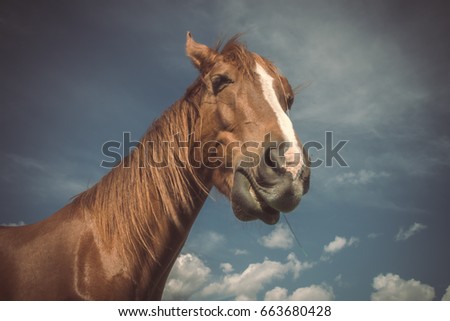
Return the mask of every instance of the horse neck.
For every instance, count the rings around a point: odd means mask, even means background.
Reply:
[[[194,168],[189,161],[192,152],[190,148],[171,148],[170,142],[174,140],[173,135],[178,134],[177,139],[181,142],[188,142],[190,133],[195,131],[198,115],[195,107],[185,101],[180,101],[167,110],[151,127],[138,145],[123,162],[104,177],[92,188],[79,196],[75,201],[82,206],[92,219],[94,224],[104,243],[119,252],[120,256],[125,257],[131,267],[141,270],[144,266],[153,276],[168,267],[170,268],[186,239],[191,227],[203,204],[211,187],[207,172],[200,168]],[[166,161],[161,165],[160,160]]]

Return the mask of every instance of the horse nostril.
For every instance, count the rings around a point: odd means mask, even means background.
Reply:
[[[283,163],[283,158],[281,154],[280,156],[279,150],[278,150],[274,148],[267,148],[265,152],[264,157],[265,165],[271,169],[275,172],[279,174],[283,174],[287,171]]]
[[[270,178],[276,179],[287,174],[291,174],[293,181],[301,178],[303,179],[302,175],[307,177],[309,171],[305,170],[304,156],[302,154],[302,150],[297,147],[287,146],[289,147],[269,148],[264,151],[264,158],[263,170],[263,176]]]
[[[275,162],[272,160],[271,155],[271,150],[273,150],[269,148],[265,150],[264,159],[265,163],[268,167],[272,168],[276,166]]]

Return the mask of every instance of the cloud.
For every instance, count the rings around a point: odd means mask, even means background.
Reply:
[[[345,248],[348,247],[356,245],[359,241],[359,239],[355,237],[351,237],[348,239],[344,237],[336,236],[335,239],[328,244],[324,246],[323,251],[324,249],[324,254],[321,259],[321,260],[325,260],[330,256],[328,255],[333,255],[339,252]]]
[[[8,160],[7,165],[1,169],[1,177],[6,183],[15,185],[22,181],[21,187],[29,196],[41,199],[51,199],[64,200],[80,193],[89,187],[87,176],[93,174],[98,177],[99,171],[92,172],[88,170],[89,173],[80,174],[79,170],[79,166],[73,159],[64,157],[49,159],[26,157],[13,153],[6,153],[0,155]]]
[[[265,285],[269,284],[275,280],[283,279],[287,274],[292,273],[294,278],[298,278],[300,272],[313,266],[312,263],[305,262],[305,263],[300,262],[294,254],[290,252],[285,263],[270,260],[266,258],[262,263],[252,263],[241,273],[226,274],[221,280],[212,283],[208,285],[202,290],[201,295],[209,298],[213,296],[226,297],[232,296],[237,300],[256,300],[257,294],[262,290]]]
[[[288,295],[288,291],[286,288],[276,287],[265,294],[264,300],[271,301],[279,301],[283,300],[296,301],[327,301],[332,300],[335,298],[332,287],[324,284],[320,285],[312,285],[308,287],[304,287],[298,288],[290,295]]]
[[[213,231],[211,231],[205,234],[208,241],[213,243],[216,244],[221,243],[225,241],[225,237],[223,235]]]
[[[400,278],[400,275],[389,273],[385,275],[381,274],[375,277],[372,285],[375,291],[371,295],[371,300],[378,301],[385,301],[389,300],[392,301],[397,300],[408,301],[414,301],[431,300],[435,297],[435,292],[434,288],[430,286],[413,279],[407,281]]]
[[[288,291],[286,288],[276,287],[271,290],[267,291],[264,298],[265,301],[279,301],[288,300]]]
[[[224,244],[225,244],[226,240],[225,236],[217,232],[213,231],[205,231],[207,232],[200,233],[194,237],[192,241],[190,242],[188,247],[190,252],[198,253],[206,255],[217,252],[219,249],[223,248]]]
[[[308,287],[299,288],[293,292],[293,293],[289,298],[289,300],[302,301],[325,301],[334,299],[334,294],[332,288],[328,286],[324,285],[312,285]]]
[[[25,169],[35,170],[42,171],[46,171],[49,169],[43,164],[42,164],[36,160],[28,157],[24,157],[20,155],[11,153],[6,153],[4,156],[19,166]]]
[[[244,249],[235,249],[234,254],[237,255],[247,255],[248,253],[248,251]]]
[[[21,226],[25,225],[24,221],[20,221],[17,223],[10,223],[0,224],[0,226],[6,226],[10,227]]]
[[[234,270],[233,266],[229,263],[221,263],[220,266],[223,272],[226,273],[230,273],[234,271]]]
[[[268,14],[274,10],[274,5],[269,2],[262,3],[256,11],[252,6],[241,1],[231,1],[219,9],[226,24],[238,31],[249,30],[255,51],[268,56],[283,70],[294,85],[311,79],[312,85],[302,93],[302,108],[294,108],[292,114],[294,121],[321,122],[338,126],[350,126],[354,128],[364,128],[366,132],[395,124],[400,119],[428,94],[428,90],[414,81],[418,65],[405,57],[403,51],[399,49],[398,38],[378,29],[371,30],[371,39],[367,38],[368,33],[366,28],[355,28],[355,25],[368,23],[367,19],[361,19],[357,17],[368,17],[364,13],[346,9],[331,8],[318,2],[310,5],[306,10],[292,10],[292,5],[282,9],[277,7],[276,10],[284,10],[284,19]],[[315,20],[316,15],[331,20],[331,24],[319,25]],[[261,14],[266,14],[261,25]],[[278,50],[278,48],[290,48],[290,50]]]
[[[343,274],[341,274],[337,275],[334,279],[334,281],[338,287],[348,288],[350,285],[349,283],[345,281],[342,275]]]
[[[367,235],[367,238],[371,239],[375,239],[382,236],[384,234],[380,233],[371,233]]]
[[[441,300],[444,301],[450,301],[450,285],[449,285],[446,290],[446,291]]]
[[[397,241],[405,241],[407,240],[419,232],[427,228],[427,226],[423,224],[419,223],[415,223],[409,227],[409,228],[405,230],[404,229],[402,226],[395,237],[396,242]]]
[[[260,238],[258,241],[261,244],[265,247],[273,249],[279,248],[280,249],[291,249],[294,243],[294,239],[291,232],[286,224],[280,224],[276,225],[275,229],[269,234]]]
[[[370,183],[377,179],[381,178],[385,178],[390,176],[390,174],[384,171],[379,172],[375,172],[371,170],[364,170],[364,169],[357,172],[349,172],[338,175],[330,179],[330,182],[341,185],[347,184],[354,185],[365,185]]]
[[[359,241],[359,239],[355,237],[351,237],[348,241],[345,237],[342,237],[336,236],[334,241],[330,242],[328,245],[324,246],[324,252],[333,254],[343,249],[343,248],[351,246],[357,244]]]
[[[300,111],[296,117],[340,125],[350,125],[358,128],[366,126],[369,130],[375,127],[384,126],[383,122],[392,123],[423,95],[424,90],[418,87],[408,78],[406,73],[398,71],[409,65],[409,61],[403,59],[392,39],[385,35],[378,35],[377,40],[366,46],[365,33],[352,30],[351,26],[344,22],[336,23],[333,25],[341,31],[333,30],[325,26],[310,30],[298,44],[299,48],[296,50],[289,41],[289,35],[285,37],[289,47],[294,49],[296,53],[301,52],[303,56],[297,60],[316,67],[317,71],[309,73],[314,81],[308,92],[316,96],[314,103]],[[317,91],[326,86],[329,90],[326,95],[319,98]],[[380,79],[383,73],[389,74],[389,81]],[[390,68],[391,64],[397,64],[400,68]],[[331,82],[340,82],[338,86],[331,86]],[[392,115],[390,120],[382,116],[387,114]],[[369,73],[377,76],[368,79]],[[379,92],[383,92],[386,96],[380,97]],[[350,94],[343,94],[349,91],[353,89]],[[315,108],[316,104],[322,108]]]
[[[187,253],[188,254],[183,254],[178,257],[172,269],[165,287],[163,297],[164,300],[187,300],[196,292],[200,290],[206,284],[211,272],[210,268],[206,266],[202,260],[193,254]]]

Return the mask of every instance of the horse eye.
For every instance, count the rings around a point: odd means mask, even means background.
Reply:
[[[288,109],[291,109],[292,106],[294,101],[294,97],[293,97],[290,95],[289,94],[286,98],[288,107]]]
[[[212,84],[212,88],[215,95],[216,95],[228,85],[233,82],[230,78],[225,75],[219,74],[217,75],[212,76],[211,80]]]

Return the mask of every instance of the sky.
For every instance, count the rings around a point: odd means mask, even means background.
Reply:
[[[31,224],[43,219],[69,202],[71,197],[91,186],[108,171],[101,167],[103,142],[121,139],[124,132],[131,132],[131,139],[138,140],[162,111],[182,96],[185,90],[198,76],[185,54],[185,33],[190,30],[197,41],[211,45],[240,31],[248,48],[272,60],[294,86],[302,85],[290,115],[296,131],[303,142],[318,142],[326,146],[326,132],[332,132],[333,142],[348,141],[340,153],[348,166],[340,166],[335,162],[312,169],[310,190],[296,210],[286,216],[302,249],[284,219],[273,227],[260,222],[241,222],[234,217],[228,200],[214,190],[203,208],[173,269],[164,293],[165,300],[450,300],[449,208],[450,172],[450,41],[450,5],[445,1],[207,1],[199,0],[177,1],[18,1],[2,0],[0,5],[0,198],[2,206],[0,224],[14,225]],[[311,159],[325,159],[325,150],[311,149]]]

